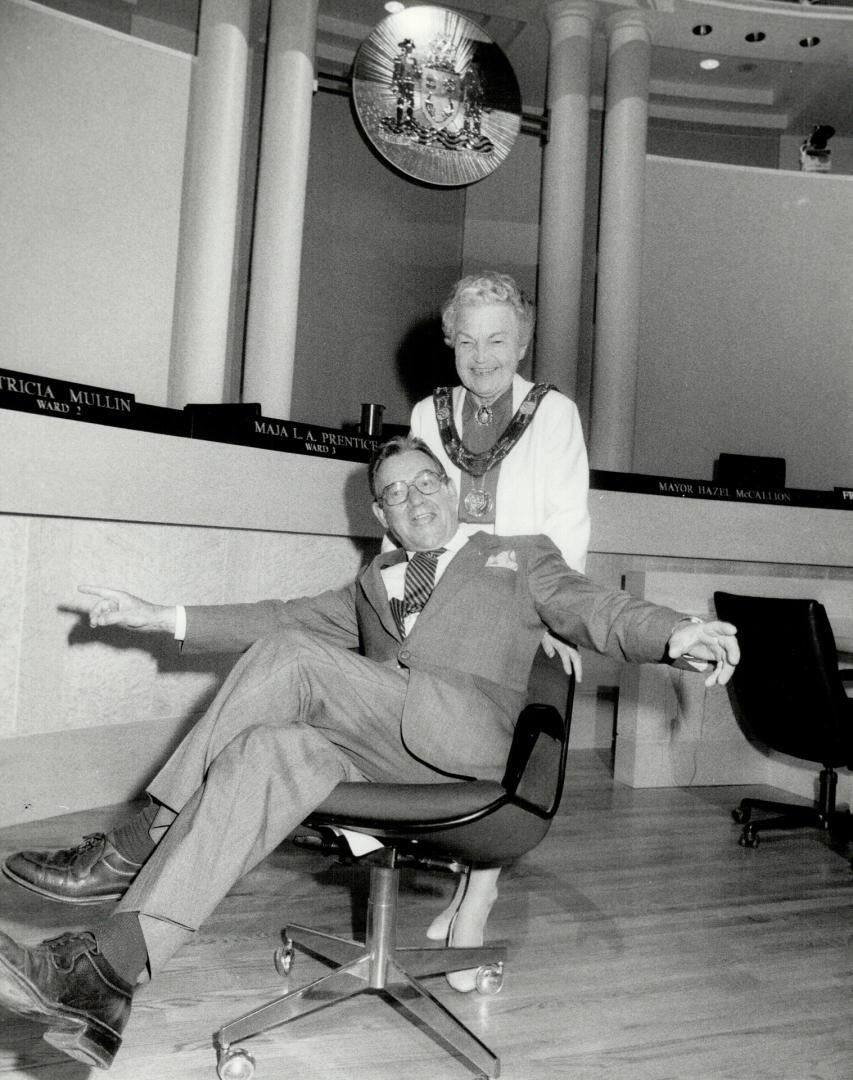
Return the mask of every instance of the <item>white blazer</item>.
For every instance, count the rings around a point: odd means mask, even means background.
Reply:
[[[494,525],[462,525],[472,532],[481,530],[504,536],[544,533],[554,541],[570,567],[583,573],[590,534],[588,507],[589,467],[579,414],[574,403],[559,391],[550,391],[542,398],[532,422],[501,464],[496,493],[496,519]],[[437,456],[459,488],[461,470],[449,460],[441,442],[432,396],[415,404],[411,416],[411,432],[425,441]],[[533,384],[516,374],[512,385],[512,409],[516,411]],[[455,423],[461,434],[464,387],[458,385],[452,391]]]

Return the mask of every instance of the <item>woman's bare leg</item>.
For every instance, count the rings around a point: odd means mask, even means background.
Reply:
[[[483,945],[486,921],[497,896],[497,882],[501,867],[473,870],[461,876],[453,898],[448,906],[432,923],[426,934],[432,939],[446,939],[448,945],[459,947]],[[458,991],[467,992],[475,989],[477,968],[448,973],[446,977],[449,984]]]

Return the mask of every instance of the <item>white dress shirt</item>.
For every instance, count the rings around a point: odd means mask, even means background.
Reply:
[[[393,598],[402,600],[404,596],[405,578],[408,561],[413,555],[412,551],[406,550],[407,558],[405,562],[396,563],[382,570],[381,574],[389,600]],[[468,532],[460,526],[453,537],[443,545],[446,549],[438,558],[436,564],[435,584],[437,584],[455,554],[464,546],[468,539]],[[418,617],[418,611],[405,616],[404,623],[404,629],[406,636],[410,633]]]

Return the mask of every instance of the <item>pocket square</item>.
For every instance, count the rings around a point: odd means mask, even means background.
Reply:
[[[518,566],[514,549],[507,551],[502,551],[495,555],[488,558],[486,564],[486,568],[501,568],[513,571],[518,571]]]

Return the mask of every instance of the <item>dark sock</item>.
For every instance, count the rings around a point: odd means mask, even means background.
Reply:
[[[100,953],[105,958],[116,974],[133,986],[147,965],[148,953],[137,912],[120,912],[111,916],[101,928],[94,932]]]
[[[148,804],[138,813],[108,834],[108,839],[124,858],[139,865],[143,864],[156,846],[149,833],[150,827],[159,809],[159,804],[149,798]]]

